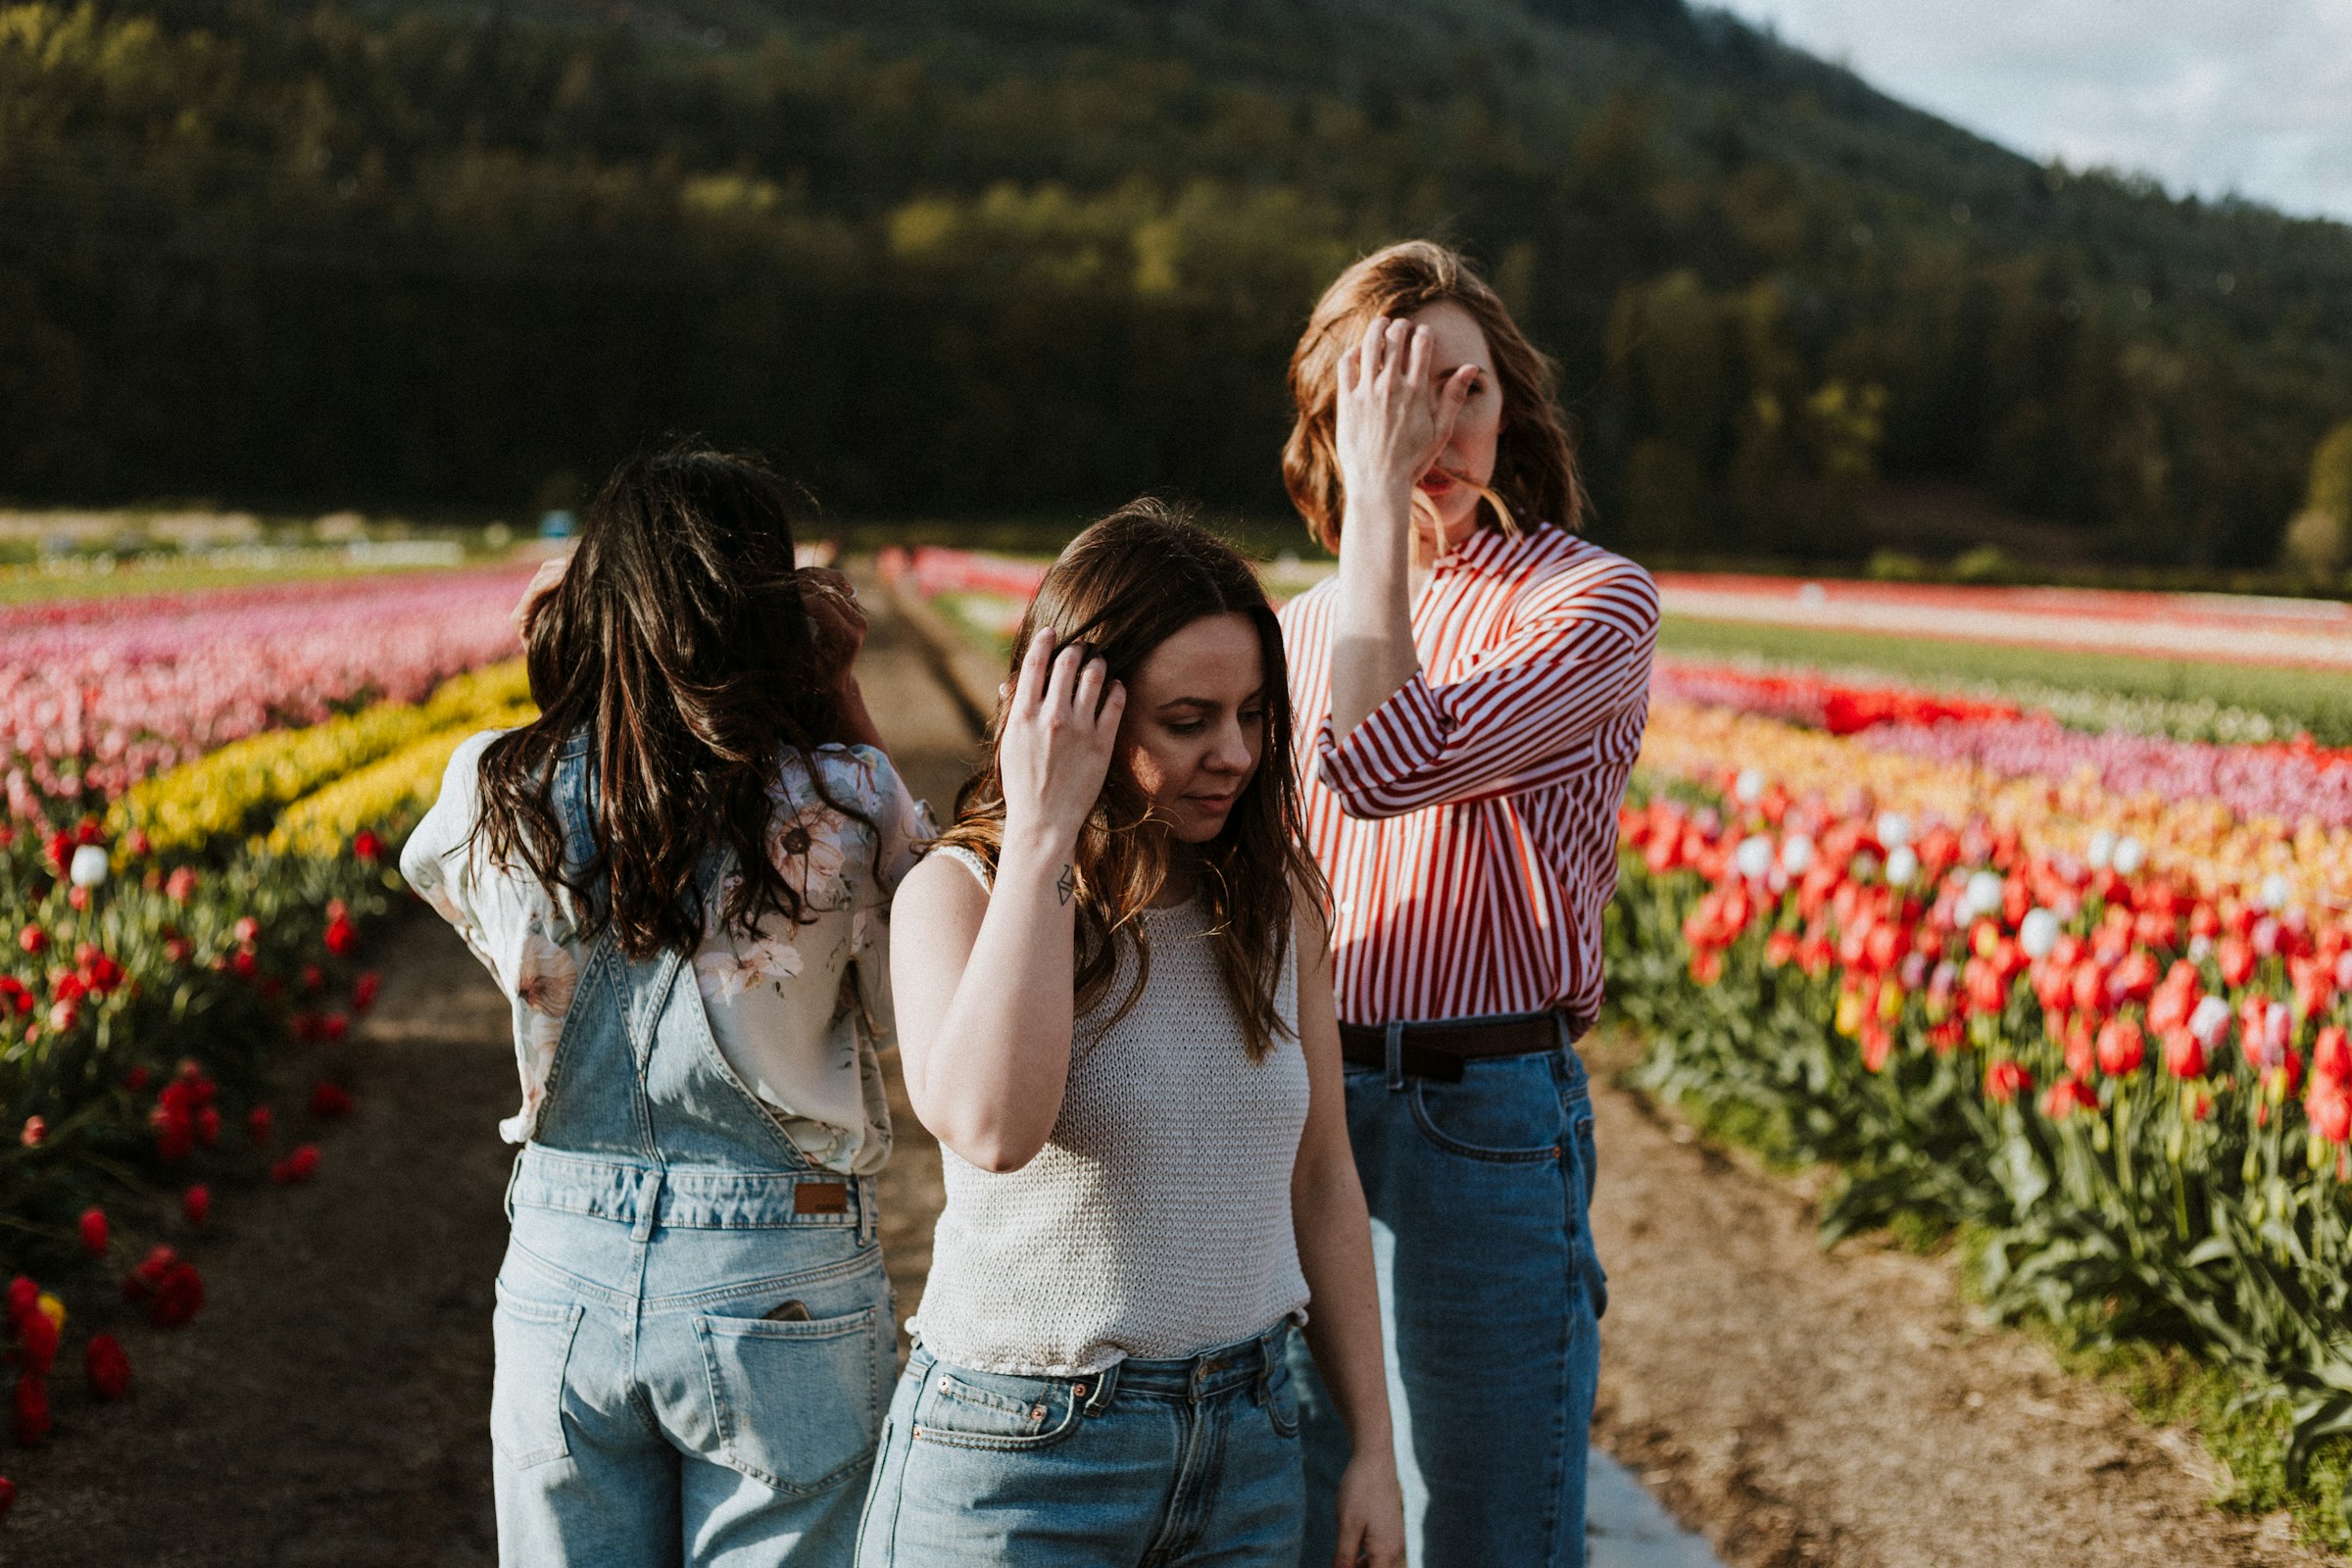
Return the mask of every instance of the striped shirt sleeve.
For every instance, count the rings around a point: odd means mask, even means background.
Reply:
[[[1326,714],[1316,742],[1317,774],[1350,817],[1376,819],[1539,788],[1584,765],[1581,750],[1595,732],[1645,698],[1658,614],[1655,591],[1646,574],[1629,564],[1592,582],[1542,590],[1512,632],[1459,679],[1436,686],[1420,671],[1339,743]]]

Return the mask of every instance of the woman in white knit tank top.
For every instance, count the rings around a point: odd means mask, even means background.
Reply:
[[[1349,1150],[1319,878],[1301,851],[1281,632],[1252,572],[1222,541],[1151,502],[1139,502],[1086,529],[1049,572],[1023,623],[988,763],[961,792],[956,825],[899,888],[891,957],[906,1078],[916,1114],[943,1144],[947,1194],[912,1354],[888,1416],[859,1542],[859,1568],[1215,1564],[1222,1568],[1295,1568],[1305,1507],[1296,1403],[1284,1352],[1298,1325],[1354,1446],[1338,1499],[1339,1564],[1401,1565],[1402,1536],[1366,1208]]]

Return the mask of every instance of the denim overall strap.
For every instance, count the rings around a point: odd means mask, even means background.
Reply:
[[[771,1114],[726,1062],[716,1044],[689,959],[675,951],[630,960],[608,929],[595,944],[566,1017],[534,1143],[551,1150],[634,1159],[657,1167],[695,1166],[735,1170],[803,1171],[812,1169]],[[593,861],[597,787],[586,731],[563,747],[551,792],[564,832],[566,869],[576,875]],[[698,867],[694,891],[707,909],[733,864],[731,852],[714,848]]]

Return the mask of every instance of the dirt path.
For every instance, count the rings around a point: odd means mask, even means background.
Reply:
[[[1972,1323],[1961,1305],[1954,1265],[1856,1240],[1823,1254],[1808,1205],[1792,1186],[1737,1166],[1629,1092],[1597,1086],[1594,1098],[1601,1168],[1593,1227],[1612,1277],[1596,1438],[1737,1568],[1937,1568],[1960,1564],[2271,1568],[2342,1561],[2292,1542],[2284,1518],[2226,1514],[2209,1505],[2211,1461],[2190,1438],[2142,1427],[2122,1397],[2065,1374],[2030,1337]]]

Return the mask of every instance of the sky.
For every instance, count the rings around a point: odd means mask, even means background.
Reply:
[[[1785,41],[1847,66],[1876,87],[2032,157],[2152,174],[2177,193],[2236,194],[2296,214],[2352,220],[2352,0],[1717,0],[1742,19],[1772,25]]]

